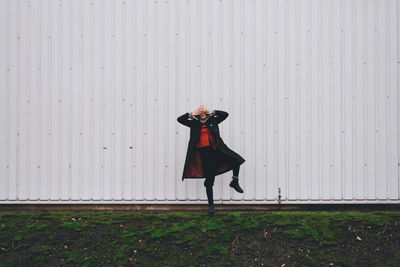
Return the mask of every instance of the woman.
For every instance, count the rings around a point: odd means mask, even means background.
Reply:
[[[214,214],[213,192],[212,188],[214,184],[215,176],[226,172],[232,170],[233,174],[232,180],[229,185],[240,193],[244,193],[238,182],[239,169],[241,164],[246,161],[240,155],[228,148],[220,136],[218,124],[227,118],[229,114],[227,112],[219,110],[211,110],[201,105],[192,113],[186,113],[177,118],[178,122],[186,126],[190,127],[190,138],[186,156],[182,179],[187,178],[205,178],[205,184],[209,207],[208,212]]]

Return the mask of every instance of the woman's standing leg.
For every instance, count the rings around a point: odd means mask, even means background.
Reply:
[[[205,174],[205,178],[204,185],[206,188],[206,192],[209,206],[214,204],[213,197],[213,187],[215,179],[216,160],[216,156],[215,151],[213,151],[211,147],[205,147],[200,149],[202,157],[203,169]]]

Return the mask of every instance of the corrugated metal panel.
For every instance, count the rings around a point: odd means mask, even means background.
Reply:
[[[239,174],[244,194],[238,194],[228,186],[232,172],[217,176],[214,188],[215,203],[276,203],[280,187],[282,203],[370,203],[399,202],[399,25],[399,1],[393,0],[301,0],[210,0],[206,1],[88,0],[0,0],[0,203],[33,203],[64,202],[180,203],[207,202],[203,180],[181,180],[189,133],[189,129],[175,122],[178,116],[202,104],[229,112],[230,116],[219,126],[226,144],[246,159]]]

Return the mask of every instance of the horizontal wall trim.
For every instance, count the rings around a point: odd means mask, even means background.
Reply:
[[[81,201],[77,200],[65,201],[49,201],[35,200],[23,201],[7,200],[7,202],[1,202],[0,205],[17,204],[49,204],[53,205],[62,204],[94,204],[92,205],[101,204],[165,204],[165,205],[172,204],[205,204],[208,202],[205,200],[172,200],[150,201],[137,201],[139,200],[131,201],[128,200],[124,201],[117,200],[103,201]],[[319,204],[381,204],[387,204],[391,203],[396,204],[400,204],[400,200],[331,200],[327,201],[319,200],[282,200],[280,204],[308,204],[312,203]],[[274,200],[268,201],[236,201],[232,200],[228,201],[220,200],[214,200],[214,204],[272,204],[278,204],[278,201]]]
[[[110,210],[112,211],[117,210],[125,211],[134,210],[157,211],[190,211],[203,210],[207,209],[208,205],[196,203],[197,204],[173,204],[169,205],[163,204],[109,204],[102,205],[96,204],[45,204],[41,205],[31,204],[0,204],[0,211],[5,211],[26,210],[35,211],[46,210],[50,211],[65,210],[71,210],[76,211],[81,210],[101,210],[105,211]],[[236,210],[249,211],[299,211],[303,210],[308,211],[343,211],[347,210],[370,211],[381,211],[385,210],[400,211],[400,204],[368,204],[362,203],[362,205],[356,204],[302,204],[294,203],[292,204],[283,204],[279,205],[275,204],[255,204],[243,205],[233,204],[215,205],[216,210],[225,210],[232,211]]]

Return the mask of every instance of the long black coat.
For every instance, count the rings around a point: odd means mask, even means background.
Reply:
[[[186,178],[205,178],[201,157],[200,153],[196,146],[196,144],[200,136],[201,130],[201,123],[196,119],[189,119],[189,113],[186,113],[177,118],[178,122],[186,126],[190,127],[190,138],[186,155],[184,168],[182,176],[182,181]],[[220,135],[218,124],[227,118],[229,114],[227,112],[220,110],[215,110],[215,114],[211,115],[206,122],[207,127],[209,128],[214,135],[217,141],[219,154],[222,158],[217,166],[215,176],[224,173],[233,169],[232,161],[228,158],[236,159],[239,164],[245,163],[245,159],[235,152],[230,149],[223,141]]]

